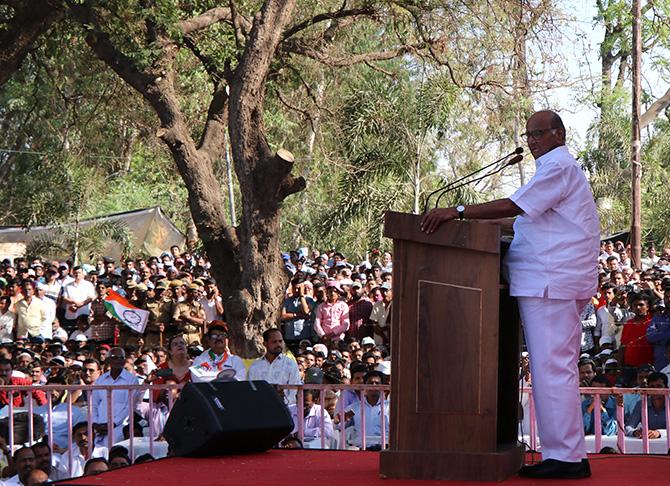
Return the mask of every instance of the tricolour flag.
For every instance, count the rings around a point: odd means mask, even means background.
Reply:
[[[104,302],[105,307],[110,314],[134,331],[140,333],[144,333],[145,328],[148,321],[149,311],[143,310],[134,306],[118,293],[112,290],[108,290]]]

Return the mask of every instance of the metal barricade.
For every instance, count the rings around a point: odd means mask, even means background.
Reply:
[[[86,385],[0,386],[0,392],[7,392],[8,440],[11,451],[15,449],[14,419],[17,411],[26,411],[28,415],[28,446],[37,440],[33,418],[36,411],[31,392],[44,391],[47,399],[46,411],[41,410],[49,446],[54,448],[54,406],[52,398],[56,392],[65,392],[67,399],[59,404],[65,405],[67,430],[67,461],[71,473],[74,466],[75,454],[72,429],[75,404],[72,397],[73,392],[84,393],[87,399],[85,407],[79,407],[80,412],[85,411],[88,436],[88,458],[92,454],[94,447],[94,418],[97,414],[93,401],[105,400],[107,417],[98,417],[97,423],[107,423],[106,446],[110,449],[115,444],[114,428],[128,424],[128,449],[132,462],[137,455],[136,425],[132,415],[138,410],[142,394],[148,393],[148,401],[144,409],[148,432],[148,452],[154,456],[156,438],[163,432],[155,428],[154,420],[165,410],[166,419],[174,404],[172,391],[181,389],[184,385],[170,384],[143,384],[139,385],[104,386]],[[387,448],[389,443],[388,424],[389,385],[279,385],[281,391],[295,390],[296,403],[290,404],[289,408],[296,422],[293,434],[307,447],[326,449],[350,449]],[[663,443],[665,454],[670,448],[670,433],[659,439],[649,439],[648,404],[652,397],[660,395],[664,397],[665,416],[666,424],[670,422],[670,389],[580,388],[580,394],[593,396],[594,404],[593,410],[594,434],[586,439],[592,440],[594,452],[599,452],[605,442],[614,444],[618,452],[625,453],[641,444],[641,453],[650,454],[652,444],[658,449],[658,443]],[[620,396],[640,394],[641,420],[638,438],[627,435],[623,424],[624,412],[622,400],[617,400],[616,413],[618,424],[615,442],[603,434],[601,410],[604,396]],[[528,407],[530,423],[529,449],[536,450],[541,447],[541,436],[538,441],[531,387],[522,389],[520,393],[529,395]],[[115,404],[128,407],[129,415],[119,423],[114,421],[115,396],[124,391],[128,402]],[[167,404],[155,403],[153,391],[164,390],[168,391]],[[312,408],[305,410],[305,395],[310,392],[318,392],[320,399],[312,401]],[[327,410],[326,395],[330,391],[336,402],[331,410]],[[19,409],[14,404],[14,398],[22,393],[25,406]],[[353,393],[356,397],[350,396],[351,403],[345,408],[344,393]]]
[[[605,441],[612,446],[620,454],[640,452],[646,454],[652,453],[650,446],[652,440],[656,446],[656,453],[666,454],[670,447],[670,435],[666,427],[670,422],[670,389],[646,388],[608,388],[582,387],[579,394],[593,396],[594,405],[593,410],[593,418],[594,434],[586,436],[588,450],[591,437],[593,437],[593,445],[591,452],[601,452]],[[621,397],[625,395],[640,395],[641,421],[639,432],[640,438],[631,435],[632,427],[626,432],[623,399],[617,400],[616,407],[617,435],[615,443],[602,434],[602,396],[610,396]],[[648,404],[651,396],[664,396],[664,408],[666,428],[664,437],[649,439]],[[538,450],[541,446],[541,437],[538,439],[535,411],[532,395],[532,387],[522,388],[521,393],[529,395],[530,432],[528,445],[531,450]],[[520,437],[520,441],[524,441],[525,437]],[[636,448],[631,452],[630,447]],[[659,447],[663,442],[663,449]]]
[[[87,433],[89,438],[87,455],[90,459],[95,447],[93,425],[96,412],[93,407],[94,393],[103,394],[107,407],[107,417],[97,423],[107,423],[107,449],[111,450],[114,444],[114,428],[125,426],[129,426],[128,448],[131,461],[136,459],[136,443],[134,414],[137,410],[137,397],[148,391],[149,399],[145,419],[148,423],[149,435],[148,439],[149,453],[154,455],[154,446],[158,433],[163,433],[154,429],[154,418],[157,413],[152,391],[168,390],[167,412],[171,411],[174,402],[171,391],[181,389],[183,384],[141,384],[139,385],[52,385],[30,386],[0,386],[0,392],[6,392],[8,399],[8,445],[12,452],[17,446],[14,432],[15,424],[14,417],[18,410],[25,410],[28,414],[28,440],[26,445],[33,445],[39,438],[35,436],[34,420],[36,416],[32,393],[38,391],[44,391],[47,399],[44,423],[49,446],[54,451],[54,409],[56,405],[64,404],[66,408],[67,440],[68,446],[65,455],[71,476],[74,466],[74,450],[76,446],[73,442],[73,411],[76,406],[72,400],[72,392],[82,392],[87,398],[85,407],[80,407],[86,410]],[[120,392],[127,391],[128,416],[119,424],[114,423],[114,392]],[[65,393],[65,403],[53,404],[53,395],[56,391]],[[14,400],[19,394],[23,395],[25,406],[18,409],[14,405]]]

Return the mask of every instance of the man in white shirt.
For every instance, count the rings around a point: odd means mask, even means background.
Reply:
[[[88,422],[79,422],[73,426],[72,436],[74,440],[70,451],[66,451],[60,455],[60,464],[67,477],[78,477],[84,475],[84,468],[86,463],[89,459],[101,457],[107,459],[108,455],[108,448],[103,446],[94,446],[89,456],[89,451]],[[70,469],[70,453],[72,456],[72,466]]]
[[[577,363],[581,336],[580,311],[595,293],[597,286],[597,261],[599,249],[599,223],[595,203],[586,177],[565,145],[565,129],[559,115],[550,111],[540,111],[528,118],[525,135],[530,150],[536,161],[536,172],[532,179],[508,198],[465,207],[434,209],[422,218],[421,229],[432,234],[443,222],[459,218],[494,219],[518,216],[514,224],[514,238],[506,257],[511,295],[517,297],[530,357],[539,434],[542,442],[543,462],[533,466],[524,466],[519,473],[523,477],[548,478],[583,478],[591,475],[587,459],[582,424]]]
[[[68,340],[68,334],[66,330],[60,327],[60,323],[58,319],[54,319],[52,326],[52,340],[57,341],[64,343]]]
[[[298,433],[300,428],[298,413],[303,412],[303,444],[305,448],[321,448],[321,436],[326,449],[330,447],[334,434],[333,424],[329,413],[317,404],[319,397],[318,391],[307,389],[304,392],[304,403],[301,408],[296,404],[289,405],[289,410],[292,416],[294,427],[292,434]]]
[[[378,450],[382,449],[382,430],[385,430],[385,447],[388,443],[389,439],[389,399],[382,400],[383,394],[380,390],[367,390],[363,402],[363,410],[365,414],[365,424],[366,450]],[[355,443],[358,447],[362,447],[363,425],[363,420],[361,416],[361,402],[358,401],[349,405],[345,410],[345,417],[351,418],[354,428]],[[370,371],[365,375],[364,382],[367,385],[383,385],[383,374],[378,371]]]
[[[210,327],[206,335],[210,348],[205,350],[200,356],[196,357],[190,369],[193,382],[206,382],[218,379],[242,381],[246,379],[246,368],[242,359],[231,353],[228,347],[228,328],[224,325],[215,325]]]
[[[37,297],[41,300],[44,305],[45,311],[45,319],[44,319],[41,333],[41,337],[45,339],[52,339],[53,335],[53,330],[52,325],[56,317],[56,302],[46,296],[47,286],[43,283],[37,283],[36,287],[37,293]]]
[[[614,250],[614,243],[608,240],[604,246],[604,251],[599,255],[598,259],[604,263],[609,257],[614,257],[618,260],[620,259],[620,255]]]
[[[210,279],[205,279],[205,295],[201,297],[200,302],[205,312],[205,319],[207,323],[217,320],[223,320],[224,309],[219,290],[215,282]]]
[[[264,380],[273,385],[297,385],[302,384],[297,364],[294,360],[283,354],[284,346],[283,336],[280,330],[276,328],[266,330],[263,334],[263,340],[266,351],[265,355],[253,362],[249,368],[248,375],[248,380]],[[296,390],[291,390],[283,394],[286,403],[295,403]]]
[[[90,304],[96,297],[96,293],[93,284],[85,279],[85,275],[83,269],[78,266],[73,268],[74,281],[65,285],[62,290],[61,297],[63,303],[65,307],[65,318],[69,323],[73,324],[80,315],[90,315]]]
[[[660,258],[656,254],[656,250],[653,244],[647,247],[647,257],[641,259],[641,265],[643,271],[651,268],[658,262]]]
[[[0,342],[13,342],[13,332],[16,315],[10,311],[11,303],[11,298],[7,296],[2,296],[0,299]]]
[[[57,481],[69,478],[69,476],[60,463],[60,457],[53,456],[50,446],[46,441],[33,444],[32,448],[35,458],[35,467],[45,472],[47,474],[49,481]]]
[[[124,369],[126,355],[124,349],[116,346],[110,350],[108,358],[110,365],[110,370],[102,375],[95,381],[94,385],[135,385],[140,383],[137,377]],[[96,444],[104,445],[108,439],[108,425],[107,390],[94,390],[91,397],[93,427],[96,433]],[[112,439],[112,443],[123,440],[123,427],[127,424],[132,412],[129,408],[129,394],[127,389],[112,391],[113,422],[114,426]],[[134,404],[138,404],[140,400],[136,399]]]

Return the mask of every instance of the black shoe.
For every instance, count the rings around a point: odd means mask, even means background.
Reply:
[[[591,476],[590,466],[588,460],[583,458],[581,462],[566,462],[553,459],[548,459],[537,464],[524,466],[519,470],[519,477],[546,479],[574,479],[587,478]]]

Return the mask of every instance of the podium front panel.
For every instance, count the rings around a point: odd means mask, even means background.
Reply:
[[[489,244],[469,245],[467,238],[452,238],[446,243],[438,236],[433,240],[394,239],[394,291],[392,348],[393,366],[392,383],[391,448],[396,450],[453,451],[495,451],[497,447],[497,385],[499,278],[499,252],[491,250]],[[486,241],[494,240],[499,229],[491,226],[468,231],[473,234],[483,234]],[[455,232],[462,223],[455,223],[450,229]]]
[[[477,385],[481,380],[482,289],[422,280],[418,280],[417,388],[416,405],[417,413],[481,414],[481,395]],[[445,369],[449,371],[449,378],[445,380],[435,380]],[[450,348],[457,349],[458,353],[448,352]],[[463,353],[469,355],[470,359],[463,359]]]

